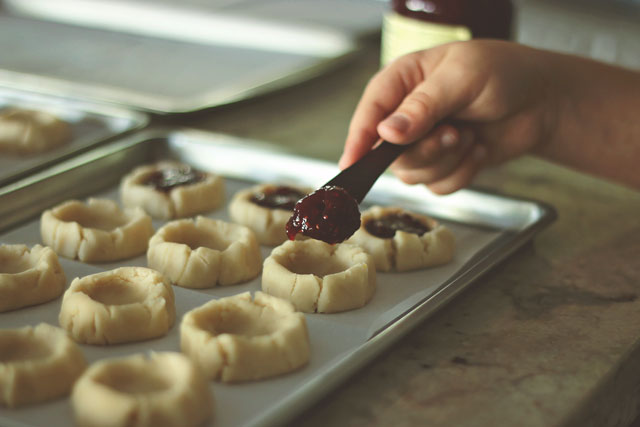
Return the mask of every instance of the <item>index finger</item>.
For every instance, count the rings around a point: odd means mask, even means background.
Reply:
[[[343,155],[340,163],[342,167],[347,166],[369,151],[380,137],[393,143],[407,144],[424,136],[441,120],[450,115],[470,101],[471,92],[462,78],[465,74],[465,67],[458,61],[448,59],[455,50],[455,43],[409,54],[397,59],[374,76],[367,86],[355,111],[351,121]]]
[[[377,125],[398,107],[407,94],[421,81],[423,76],[416,58],[412,60],[411,56],[417,56],[413,54],[406,57],[400,58],[387,66],[374,75],[365,88],[352,117],[340,165],[346,167],[368,152],[379,139]]]

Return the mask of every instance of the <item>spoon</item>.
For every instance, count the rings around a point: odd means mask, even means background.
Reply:
[[[379,145],[353,164],[342,171],[319,189],[299,200],[294,207],[293,213],[286,225],[286,232],[290,240],[294,240],[298,233],[330,244],[341,243],[352,235],[361,225],[360,214],[358,206],[362,201],[375,182],[386,169],[405,149],[408,145],[398,145],[383,141]]]
[[[332,179],[326,183],[323,187],[333,186],[343,188],[360,204],[375,182],[387,168],[408,146],[390,143],[386,141],[382,141],[379,145],[350,166],[342,171]]]

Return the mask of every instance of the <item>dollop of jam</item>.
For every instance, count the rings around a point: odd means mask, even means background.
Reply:
[[[253,194],[249,201],[263,207],[274,209],[293,210],[297,202],[305,196],[305,194],[297,189],[285,186],[278,186],[277,188],[270,189],[265,192],[260,192]]]
[[[330,186],[320,188],[302,199],[295,205],[293,214],[286,225],[286,231],[290,240],[294,240],[296,235],[300,233],[306,236],[332,244],[339,243],[351,236],[360,226],[360,214],[357,201],[343,188]]]
[[[365,222],[364,227],[372,235],[382,238],[392,238],[398,230],[404,231],[404,232],[416,234],[420,236],[430,230],[429,227],[418,219],[411,215],[406,213],[396,213],[386,215],[380,218],[372,219]]]
[[[156,171],[147,176],[142,185],[152,186],[157,191],[168,192],[178,186],[188,185],[200,182],[204,180],[205,174],[189,166],[185,165],[186,166],[164,168]]]

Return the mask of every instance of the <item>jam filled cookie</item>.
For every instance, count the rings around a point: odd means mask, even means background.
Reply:
[[[0,111],[0,151],[19,154],[34,154],[47,151],[69,142],[71,138],[71,129],[70,125],[51,114],[46,112],[12,108]]]
[[[11,310],[42,303],[55,299],[63,293],[66,283],[66,278],[55,252],[50,248],[37,245],[30,249],[24,245],[0,245],[0,312]]]
[[[76,200],[67,201],[50,210],[43,212],[41,219],[41,237],[44,243],[52,248],[58,254],[66,258],[75,259],[85,262],[102,262],[119,260],[129,258],[144,253],[147,248],[148,240],[154,233],[151,218],[140,209],[129,209],[121,210],[115,201],[104,199],[89,199],[86,204]]]
[[[273,246],[283,243],[287,238],[285,227],[296,203],[312,190],[271,184],[261,184],[238,192],[234,196],[229,206],[229,214],[233,221],[251,228],[256,234],[260,243]]]
[[[306,322],[303,314],[296,311],[290,302],[256,291],[253,301],[248,291],[234,296],[213,300],[184,314],[180,329],[181,350],[197,364],[209,378],[229,382],[256,380],[283,374],[297,369],[308,363],[310,356],[310,348]]]
[[[289,241],[273,249],[272,253],[264,262],[262,278],[262,290],[272,295],[291,301],[296,309],[304,312],[333,313],[362,307],[369,301],[374,293],[376,284],[376,272],[374,262],[370,255],[358,246],[344,243],[333,245],[312,239]]]
[[[86,367],[86,361],[79,347],[69,338],[64,330],[42,323],[34,327],[28,326],[16,329],[0,329],[0,404],[11,407],[42,402],[69,394],[74,383]]]
[[[59,323],[76,342],[103,345],[145,340],[165,335],[175,322],[175,303],[173,290],[170,283],[159,273],[151,269],[140,267],[122,267],[117,269],[74,279],[64,295],[59,316]]]
[[[378,271],[407,271],[439,265],[447,263],[453,258],[455,247],[454,236],[450,230],[433,219],[424,215],[409,212],[397,207],[383,207],[375,206],[362,213],[362,225],[348,241],[362,247],[373,256]]]
[[[92,364],[79,379],[73,389],[71,400],[77,426],[108,427],[149,427],[153,426],[174,427],[200,426],[212,415],[213,397],[208,383],[196,366],[183,354],[172,352],[152,353],[148,356],[140,354],[119,358],[101,360]]]
[[[218,285],[232,285],[250,280],[258,275],[262,266],[262,258],[257,240],[253,232],[245,226],[199,216],[195,220],[189,219],[175,220],[160,228],[150,240],[147,254],[148,266],[163,273],[176,285],[191,288],[206,288]]]
[[[194,169],[187,165],[180,163],[166,161],[151,165],[140,166],[122,179],[120,187],[121,197],[123,204],[128,207],[141,207],[154,218],[165,220],[169,219],[186,217],[213,210],[221,206],[224,202],[225,198],[224,179],[220,176]]]

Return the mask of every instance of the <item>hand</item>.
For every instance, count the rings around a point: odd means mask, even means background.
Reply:
[[[366,153],[381,138],[393,143],[404,144],[414,143],[390,168],[403,181],[410,184],[423,183],[436,193],[447,194],[468,185],[481,167],[502,162],[531,150],[543,144],[554,131],[558,103],[554,97],[554,88],[546,74],[547,53],[517,44],[497,41],[472,41],[449,44],[407,55],[396,60],[376,74],[368,84],[353,115],[340,165],[345,168]]]

